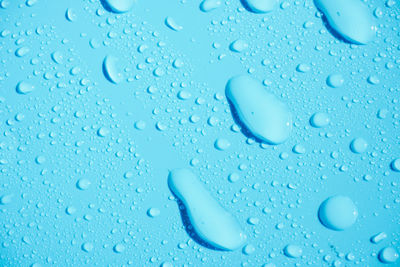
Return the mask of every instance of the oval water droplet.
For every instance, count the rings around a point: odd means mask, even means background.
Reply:
[[[189,219],[194,230],[201,239],[207,243],[217,248],[224,250],[234,250],[239,248],[244,244],[246,237],[237,221],[230,213],[220,206],[218,202],[213,198],[203,185],[191,171],[186,169],[176,169],[170,172],[168,179],[168,184],[170,189],[176,197],[180,199],[186,208]]]
[[[329,0],[315,0],[314,2],[317,8],[325,15],[330,27],[345,40],[357,44],[366,44],[374,39],[376,31],[376,27],[372,13],[362,1],[358,0],[337,0],[333,1]]]
[[[278,144],[283,142],[289,137],[292,127],[292,116],[286,105],[270,93],[266,91],[264,87],[258,81],[251,77],[246,75],[242,75],[231,78],[226,85],[226,95],[229,101],[233,106],[241,123],[257,138],[267,143],[274,144]]]

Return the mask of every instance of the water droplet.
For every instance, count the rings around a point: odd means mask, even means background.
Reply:
[[[385,232],[381,232],[371,237],[370,241],[375,244],[377,244],[381,242],[383,240],[387,238],[387,234]]]
[[[93,250],[94,246],[93,244],[89,242],[86,242],[82,244],[81,249],[86,252],[91,252]]]
[[[303,73],[309,72],[311,69],[311,67],[307,64],[302,63],[300,64],[296,67],[296,69],[297,71]]]
[[[97,132],[97,135],[100,137],[106,137],[110,132],[110,130],[108,128],[104,127],[100,127]]]
[[[146,122],[142,120],[138,120],[140,121],[136,121],[134,125],[137,130],[144,130],[146,127]]]
[[[255,249],[254,245],[250,244],[248,244],[242,248],[244,249],[242,250],[245,255],[250,255],[254,253],[256,249]]]
[[[394,159],[391,163],[391,167],[393,171],[400,172],[400,158],[396,158],[398,159]]]
[[[81,190],[86,190],[90,187],[91,183],[90,180],[89,180],[85,178],[81,178],[83,179],[79,179],[76,184],[76,187]]]
[[[372,14],[366,5],[361,0],[337,0],[333,1],[327,0],[315,0],[314,2],[316,6],[325,16],[329,24],[343,39],[356,44],[366,44],[375,38],[376,28]]]
[[[106,5],[106,8],[113,12],[118,13],[123,13],[127,12],[131,10],[134,4],[135,0],[104,0],[104,4]]]
[[[321,223],[328,228],[334,230],[339,231],[344,230],[348,228],[354,224],[358,216],[358,212],[356,207],[352,200],[349,197],[338,195],[327,198],[320,206],[318,213]]]
[[[379,84],[380,81],[378,76],[374,75],[372,75],[367,78],[367,82],[373,85]]]
[[[240,177],[239,174],[235,173],[231,173],[230,175],[229,173],[228,180],[229,182],[234,183],[239,180]]]
[[[278,144],[283,142],[289,137],[292,127],[292,116],[285,104],[280,101],[273,95],[266,91],[264,87],[256,80],[249,76],[235,76],[229,80],[226,86],[226,96],[234,108],[237,113],[238,118],[244,125],[255,137],[260,139],[264,142],[272,144]]]
[[[257,13],[266,13],[271,11],[274,9],[278,2],[277,0],[242,0],[242,2],[246,9],[247,9],[252,12]]]
[[[239,39],[234,41],[230,44],[230,47],[229,47],[231,51],[240,53],[241,52],[242,52],[248,48],[248,45],[246,41]]]
[[[160,214],[160,210],[157,208],[151,208],[147,210],[147,214],[148,216],[153,218],[159,216]]]
[[[121,244],[117,244],[113,247],[113,251],[117,253],[121,253],[125,251],[125,245]]]
[[[219,0],[205,0],[201,2],[200,6],[200,10],[204,12],[209,12],[221,6],[221,1]]]
[[[296,245],[290,245],[292,244],[288,245],[284,248],[284,254],[288,257],[293,258],[297,258],[301,256],[303,252],[301,247],[300,247]]]
[[[383,263],[387,263],[387,264],[391,263],[395,263],[398,260],[399,256],[398,252],[392,247],[384,247],[379,253],[379,260]]]
[[[340,74],[332,74],[330,75],[329,75],[326,81],[327,85],[333,88],[337,88],[342,86],[344,83],[344,79],[342,75]]]
[[[175,31],[179,31],[183,29],[183,27],[176,22],[172,17],[166,17],[165,22],[166,26]]]
[[[63,55],[60,51],[56,51],[52,53],[51,56],[52,60],[56,63],[58,64],[62,64],[64,59]]]
[[[19,48],[15,51],[15,55],[19,57],[23,57],[24,56],[30,52],[30,49],[27,47],[21,47]]]
[[[194,230],[201,239],[214,247],[225,250],[234,250],[240,248],[247,239],[236,219],[228,212],[223,208],[218,203],[205,188],[203,185],[192,172],[186,169],[177,169],[170,172],[168,179],[168,183],[169,187],[176,197],[180,199],[186,208],[189,218]]]
[[[310,119],[310,123],[313,127],[320,128],[327,126],[330,122],[330,118],[329,118],[328,114],[320,112],[316,112],[318,113],[314,113]]]
[[[33,92],[35,89],[35,87],[31,84],[27,82],[23,81],[22,81],[17,84],[16,89],[17,93],[22,94],[27,94]]]
[[[0,198],[0,204],[4,205],[8,204],[12,202],[13,195],[11,194],[4,194],[6,195],[2,195]]]
[[[356,138],[354,139],[353,139],[350,145],[350,148],[353,153],[359,153],[357,154],[363,153],[367,150],[368,146],[368,144],[366,140],[362,138]]]
[[[118,58],[112,55],[109,55],[104,58],[103,63],[103,72],[106,78],[111,82],[115,84],[121,83],[124,78],[122,73],[120,72],[118,62]]]
[[[227,149],[231,146],[231,144],[227,139],[221,138],[217,138],[214,144],[214,146],[215,148],[221,151],[223,151]]]
[[[68,21],[73,22],[77,20],[77,15],[74,9],[70,8],[69,7],[66,11],[65,16]]]

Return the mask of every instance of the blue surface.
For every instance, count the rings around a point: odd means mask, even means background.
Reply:
[[[240,0],[230,0],[206,4],[207,13],[200,9],[202,1],[135,1],[130,11],[116,14],[101,0],[17,0],[0,0],[0,213],[1,219],[0,266],[264,266],[385,266],[399,266],[400,234],[399,160],[400,156],[400,37],[399,33],[400,5],[392,0],[364,2],[377,25],[376,37],[365,45],[356,45],[342,39],[316,7],[314,1],[280,1],[271,12],[262,14],[250,12]],[[245,245],[233,251],[216,250],[190,236],[191,225],[181,215],[179,203],[168,186],[168,173],[175,168],[185,168],[193,172],[212,197],[235,218],[247,237]],[[225,87],[229,79],[237,75],[248,75],[263,84],[266,90],[287,105],[293,116],[293,128],[288,139],[280,145],[261,144],[240,128],[226,98]],[[323,200],[336,195],[347,196],[359,211],[355,223],[341,232],[329,229],[320,222],[318,211]],[[108,55],[112,64],[104,69],[103,61]],[[353,140],[362,140],[361,146],[351,146]],[[384,231],[386,238],[372,238]]]

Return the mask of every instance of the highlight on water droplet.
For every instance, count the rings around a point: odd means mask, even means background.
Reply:
[[[242,230],[236,219],[217,202],[193,173],[187,169],[175,169],[170,172],[168,178],[168,184],[171,191],[182,203],[186,209],[187,215],[193,229],[200,239],[213,247],[223,250],[235,250],[243,246],[246,236]]]
[[[228,101],[233,107],[233,116],[237,115],[238,119],[245,128],[255,137],[266,143],[273,144],[279,144],[283,142],[289,137],[292,127],[292,116],[286,105],[270,93],[265,90],[261,83],[250,76],[246,75],[232,77],[227,83],[225,91]]]
[[[348,196],[336,195],[331,197],[330,197],[323,201],[319,208],[318,214],[320,222],[326,227],[332,230],[341,231],[346,229],[352,226],[355,222],[358,216],[358,212],[356,207],[352,200]]]

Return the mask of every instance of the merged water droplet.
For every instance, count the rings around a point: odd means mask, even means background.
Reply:
[[[261,83],[249,76],[245,75],[242,75],[231,78],[227,83],[225,92],[228,99],[233,106],[239,120],[255,137],[267,143],[274,144],[279,144],[283,142],[289,137],[292,127],[292,116],[286,105],[279,100],[273,95],[265,90]]]
[[[224,250],[234,250],[239,248],[244,244],[246,237],[240,226],[234,217],[222,207],[218,203],[205,188],[203,185],[191,171],[186,169],[175,169],[170,172],[168,179],[168,183],[169,187],[176,197],[180,199],[185,207],[190,221],[193,228],[196,233],[202,240],[216,248]]]

